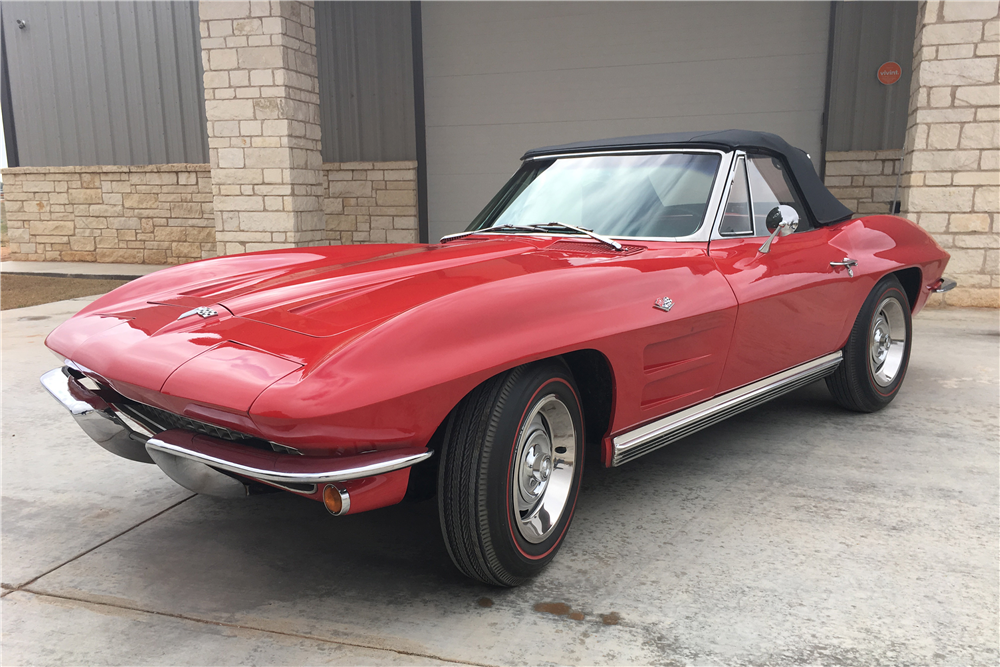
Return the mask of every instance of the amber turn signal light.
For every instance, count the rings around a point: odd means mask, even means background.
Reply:
[[[326,508],[333,516],[340,516],[347,513],[350,508],[350,497],[346,490],[343,490],[329,483],[323,490],[323,501]]]

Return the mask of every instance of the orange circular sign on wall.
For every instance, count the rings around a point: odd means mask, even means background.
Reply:
[[[885,85],[890,85],[895,83],[901,78],[901,67],[897,62],[889,61],[880,66],[878,69],[877,76],[879,82]]]

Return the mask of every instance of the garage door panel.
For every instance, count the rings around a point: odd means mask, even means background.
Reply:
[[[601,120],[573,122],[553,122],[523,123],[492,127],[489,133],[476,126],[427,128],[428,147],[432,142],[439,148],[432,153],[428,151],[428,172],[437,176],[428,180],[428,201],[436,204],[430,227],[430,239],[434,241],[446,234],[463,230],[510,177],[520,164],[521,146],[532,147],[570,142],[601,136],[625,136],[660,132],[666,122],[672,132],[696,131],[705,127],[706,117],[700,116],[622,119],[612,122]],[[820,116],[815,117],[813,126],[803,128],[799,112],[793,112],[750,114],[718,114],[707,119],[716,126],[725,128],[734,127],[780,134],[794,145],[802,145],[820,129]],[[508,155],[507,159],[484,160],[485,155]]]
[[[828,9],[816,3],[713,3],[707,8],[695,3],[523,3],[512,9],[507,3],[427,3],[424,7],[425,71],[433,70],[437,77],[492,72],[525,72],[540,69],[582,69],[614,66],[811,53],[818,49],[812,34],[801,32],[802,22],[825,21]],[[431,38],[437,42],[431,51],[426,43]],[[818,45],[825,55],[825,44]]]
[[[427,116],[437,125],[475,124],[480,125],[527,122],[540,118],[557,118],[567,121],[637,117],[662,117],[667,109],[669,116],[696,114],[715,107],[747,113],[784,110],[822,112],[824,80],[802,74],[803,67],[784,58],[760,58],[736,62],[718,61],[676,64],[668,68],[663,66],[637,66],[556,72],[552,71],[509,74],[494,74],[436,79],[425,84]],[[814,68],[825,68],[825,55],[814,54],[811,59]],[[707,79],[727,82],[710,88],[704,86]],[[490,93],[499,89],[507,92],[502,98]]]
[[[425,3],[423,17],[424,69],[430,238],[462,230],[517,167],[523,151],[541,145],[634,134],[738,128],[775,132],[818,158],[825,87],[829,9],[826,3]]]

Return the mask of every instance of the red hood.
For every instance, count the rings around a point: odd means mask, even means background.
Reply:
[[[51,334],[47,343],[53,350],[99,373],[124,393],[153,392],[183,397],[232,411],[246,412],[257,395],[278,379],[322,359],[382,323],[429,302],[491,282],[539,273],[573,264],[607,263],[621,256],[587,240],[557,241],[511,237],[494,240],[457,241],[446,245],[353,246],[293,249],[219,258],[171,268],[137,280],[97,300]],[[178,319],[183,313],[200,306],[212,307],[219,315],[206,318],[194,315]],[[223,398],[216,389],[221,378],[235,388]]]

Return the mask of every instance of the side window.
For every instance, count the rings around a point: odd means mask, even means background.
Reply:
[[[750,214],[750,205],[746,164],[744,158],[739,157],[728,199],[723,215],[719,230],[720,235],[727,236],[745,236],[753,234],[754,229]]]
[[[812,229],[804,208],[780,160],[767,156],[760,155],[756,156],[748,156],[748,173],[753,202],[754,232],[756,236],[768,236],[773,230],[767,229],[766,220],[767,214],[779,204],[791,206],[799,213],[799,221],[798,232]]]

